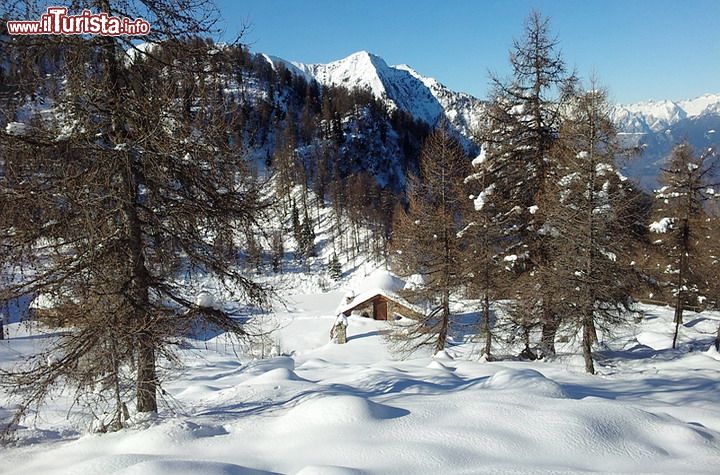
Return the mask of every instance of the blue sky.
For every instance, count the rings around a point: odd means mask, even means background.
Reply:
[[[251,30],[244,38],[252,50],[307,63],[327,62],[342,58],[355,51],[366,50],[381,56],[390,64],[407,63],[422,74],[434,77],[452,89],[468,92],[486,98],[489,69],[505,76],[508,71],[507,60],[512,38],[521,36],[523,20],[531,9],[536,8],[549,18],[567,63],[586,78],[595,70],[615,101],[625,103],[651,99],[685,99],[708,93],[720,93],[720,0],[545,0],[293,0],[217,0],[223,16],[223,26],[228,37],[234,36],[240,24],[250,22]]]

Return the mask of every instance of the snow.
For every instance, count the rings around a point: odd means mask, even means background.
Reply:
[[[606,163],[599,163],[596,165],[596,169],[595,171],[598,176],[603,176],[608,173],[612,173],[614,171],[614,167],[610,164]]]
[[[155,43],[145,42],[141,42],[131,46],[128,50],[126,50],[125,64],[129,65],[133,63],[137,57],[142,56],[151,55],[156,52],[159,48],[159,44]]]
[[[720,94],[705,94],[694,99],[682,101],[678,103],[685,111],[688,117],[693,117],[701,115],[709,111],[718,110],[718,106],[720,103]]]
[[[211,292],[207,291],[202,291],[196,296],[195,304],[200,307],[206,307],[216,309],[222,309],[221,303],[217,301],[216,297]]]
[[[353,290],[359,293],[376,288],[392,292],[396,292],[402,290],[405,285],[405,281],[399,277],[384,269],[378,269],[367,276],[359,278],[353,286]]]
[[[415,290],[421,288],[426,284],[426,280],[422,274],[412,274],[407,280],[403,290]]]
[[[615,253],[608,251],[603,250],[601,249],[600,251],[602,255],[606,257],[609,260],[613,262],[617,261],[617,256]]]
[[[5,132],[10,135],[18,136],[22,136],[26,135],[30,132],[29,127],[27,124],[19,122],[8,122],[5,128]]]
[[[444,349],[437,352],[433,355],[433,358],[437,360],[442,360],[449,361],[454,359],[446,349]]]
[[[258,360],[234,353],[221,335],[209,342],[193,342],[179,353],[188,367],[174,371],[164,384],[176,410],[163,410],[157,418],[135,418],[133,426],[116,433],[92,434],[74,426],[60,398],[52,402],[48,412],[22,429],[14,445],[0,448],[4,474],[172,474],[303,473],[307,474],[408,473],[576,473],[586,471],[620,473],[716,473],[720,454],[719,355],[709,346],[720,319],[720,313],[689,314],[681,328],[679,350],[672,350],[672,308],[641,306],[643,321],[606,340],[609,347],[598,359],[598,377],[583,373],[578,343],[559,344],[559,355],[554,361],[538,362],[476,360],[476,345],[470,342],[436,354],[422,353],[400,361],[391,354],[382,336],[389,324],[350,316],[347,345],[328,343],[328,331],[335,319],[333,307],[343,292],[287,295],[289,310],[277,312],[283,324],[279,334],[286,356]],[[32,352],[47,335],[15,322],[9,326],[11,339],[0,343],[0,360],[4,366]],[[1,401],[0,412],[6,418],[8,405]],[[511,349],[499,346],[499,355]]]
[[[469,222],[465,227],[456,233],[456,237],[459,239],[463,238],[463,237],[467,231],[476,226],[477,226],[477,222]]]
[[[495,184],[492,184],[486,188],[481,192],[479,194],[474,200],[474,207],[476,211],[481,211],[484,207],[486,201],[488,197],[493,193]]]
[[[535,363],[514,359],[524,346],[499,327],[492,353],[500,360],[488,362],[475,335],[464,329],[453,337],[453,344],[440,352],[425,349],[405,359],[392,352],[386,337],[393,324],[355,316],[338,317],[338,306],[349,292],[352,297],[377,290],[394,294],[426,282],[419,274],[404,280],[364,260],[346,262],[350,270],[340,282],[324,290],[313,273],[288,267],[276,287],[281,295],[268,326],[277,329],[262,348],[237,346],[224,334],[201,339],[186,338],[176,350],[184,368],[161,365],[166,405],[156,417],[133,416],[127,428],[115,433],[95,434],[86,413],[69,405],[69,394],[57,394],[41,414],[30,413],[10,445],[0,447],[0,472],[11,474],[244,474],[575,473],[592,471],[618,473],[716,473],[720,450],[720,355],[709,349],[720,321],[719,312],[689,313],[680,329],[678,350],[672,350],[673,309],[640,305],[640,322],[619,327],[614,335],[599,334],[604,348],[597,354],[597,376],[585,374],[576,329],[561,327],[557,358]],[[58,332],[42,325],[12,321],[6,327],[11,338],[0,342],[0,368],[4,369],[45,348]],[[204,283],[188,298],[204,306],[232,302],[238,298],[218,284]],[[479,302],[453,299],[451,308],[466,320],[476,314]],[[347,321],[347,344],[331,344],[329,331],[337,321]],[[0,421],[9,419],[14,402],[0,394]],[[317,230],[318,242],[330,242],[324,226],[336,220],[326,215]],[[333,248],[318,246],[318,262],[325,263]]]
[[[39,294],[30,302],[29,307],[31,309],[36,309],[40,310],[51,309],[55,308],[59,303],[53,296],[46,294]]]
[[[487,160],[486,153],[486,147],[484,144],[481,148],[480,154],[475,158],[473,159],[471,163],[473,167],[477,167],[483,164]]]
[[[667,233],[673,222],[673,218],[668,217],[664,217],[658,221],[651,223],[649,227],[651,232],[658,233]]]
[[[339,314],[336,319],[334,323],[334,325],[336,325],[340,324],[346,327],[348,326],[348,321],[347,317],[343,314]]]

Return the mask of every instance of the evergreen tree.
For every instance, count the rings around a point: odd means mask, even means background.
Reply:
[[[247,265],[251,268],[258,274],[260,274],[262,270],[262,265],[263,259],[262,252],[262,248],[256,236],[252,233],[247,233],[246,238],[246,243]]]
[[[499,217],[496,201],[491,198],[495,191],[495,185],[490,182],[491,176],[485,167],[486,155],[484,147],[479,156],[473,160],[472,165],[476,171],[464,179],[468,188],[476,192],[468,197],[473,201],[473,209],[468,214],[468,222],[459,235],[465,242],[469,270],[473,278],[468,285],[469,294],[482,300],[481,308],[480,333],[484,339],[484,356],[491,360],[492,334],[492,302],[501,297],[508,287],[511,274],[503,267],[505,263],[499,254],[503,249],[505,238],[503,232],[507,224]]]
[[[271,247],[272,247],[271,261],[272,269],[274,273],[282,273],[282,264],[284,256],[284,245],[282,233],[278,231],[272,233]]]
[[[342,276],[342,266],[336,253],[334,252],[328,264],[328,272],[331,278],[336,281],[339,281]]]
[[[273,170],[277,178],[277,189],[283,199],[290,200],[290,196],[293,186],[298,183],[297,166],[297,128],[295,114],[291,104],[288,108],[281,136],[279,141],[275,148],[272,161],[273,165]]]
[[[315,241],[316,237],[312,221],[307,212],[306,213],[301,228],[301,240],[299,244],[305,258],[314,257],[316,256]]]
[[[291,223],[293,235],[298,250],[303,249],[303,230],[300,222],[299,213],[295,202],[293,199],[291,207]]]

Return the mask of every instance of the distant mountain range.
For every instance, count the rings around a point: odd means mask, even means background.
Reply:
[[[625,173],[639,181],[644,188],[649,189],[656,187],[658,171],[675,144],[686,139],[697,149],[704,149],[720,143],[720,94],[706,94],[692,100],[676,101],[649,101],[626,106],[618,105],[614,111],[614,118],[627,145],[642,145],[643,151],[641,156],[624,165]]]
[[[323,85],[337,85],[349,88],[365,88],[384,101],[390,109],[398,108],[431,125],[435,125],[440,119],[446,119],[465,140],[466,147],[471,150],[472,136],[484,117],[484,102],[466,93],[453,91],[431,77],[423,76],[408,65],[390,66],[380,57],[364,51],[360,51],[340,60],[325,64],[307,64],[288,61],[277,57],[263,55],[274,67],[281,63],[293,73]],[[719,142],[718,135],[720,128],[720,94],[707,94],[691,100],[675,101],[652,101],[616,106],[613,116],[625,142],[630,145],[642,145],[644,153],[622,167],[625,173],[639,181],[644,188],[651,189],[657,185],[656,179],[659,168],[675,143],[686,138],[695,148],[704,148]]]

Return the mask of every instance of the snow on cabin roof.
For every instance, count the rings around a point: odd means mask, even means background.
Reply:
[[[360,294],[372,289],[379,289],[390,292],[399,292],[405,287],[406,282],[401,278],[384,269],[378,269],[371,273],[352,288],[353,293]]]
[[[393,301],[412,311],[420,314],[424,314],[425,310],[419,306],[411,303],[396,293],[378,288],[373,288],[359,294],[354,297],[350,302],[340,305],[337,310],[337,314],[343,314],[352,310],[356,307],[378,296],[381,296]]]
[[[417,313],[425,313],[425,310],[419,306],[409,302],[404,298],[400,296],[398,292],[402,291],[407,285],[403,279],[385,270],[380,269],[374,272],[365,278],[357,285],[352,289],[348,296],[352,298],[346,303],[341,303],[337,310],[337,313],[344,313],[349,311],[361,304],[377,296],[382,296],[395,302]]]
[[[382,296],[399,304],[408,309],[420,314],[425,314],[425,309],[418,305],[409,302],[398,293],[413,286],[408,286],[408,282],[413,283],[417,285],[419,276],[411,276],[407,282],[403,279],[388,271],[383,269],[378,269],[351,287],[351,288],[345,299],[350,299],[346,304],[344,300],[337,309],[337,313],[340,314],[350,311],[359,305],[377,296]]]
[[[29,307],[31,309],[43,309],[41,310],[51,309],[55,308],[59,303],[56,298],[50,295],[41,293],[39,294],[30,302]]]

